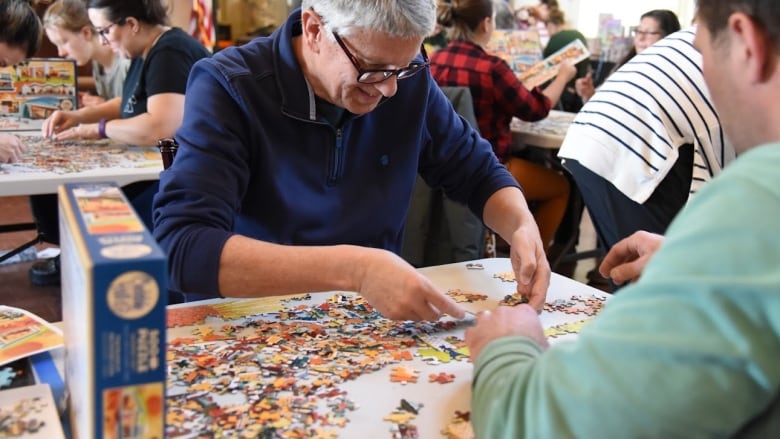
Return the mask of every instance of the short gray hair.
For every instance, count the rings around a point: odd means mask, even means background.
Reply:
[[[384,33],[391,37],[406,38],[423,38],[433,33],[436,21],[435,13],[436,9],[435,0],[302,0],[302,9],[310,8],[320,15],[329,30],[348,36],[354,31],[359,29],[376,31]]]

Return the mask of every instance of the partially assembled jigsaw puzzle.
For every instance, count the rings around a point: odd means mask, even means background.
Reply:
[[[222,436],[249,435],[255,437],[340,437],[356,418],[374,425],[385,421],[392,438],[414,438],[419,436],[418,416],[425,416],[423,402],[406,396],[395,409],[388,408],[381,414],[371,410],[364,412],[354,398],[356,390],[366,387],[349,384],[367,377],[385,377],[385,383],[403,394],[422,394],[417,386],[438,386],[469,385],[471,367],[458,367],[469,362],[469,354],[463,338],[463,323],[447,318],[434,322],[404,322],[385,319],[360,296],[352,293],[319,293],[277,298],[226,301],[170,308],[167,317],[169,337],[168,352],[169,360],[166,437],[188,437],[205,430]],[[601,309],[605,300],[600,296],[573,295],[567,298],[550,300],[543,313],[559,323],[547,327],[546,335],[552,339],[576,333]],[[465,306],[483,309],[493,308],[499,303],[481,291],[453,288],[446,293]],[[467,412],[455,414],[450,425],[442,418],[441,432],[449,437],[468,438],[471,431]],[[514,282],[514,275],[510,272],[487,275],[504,283]]]

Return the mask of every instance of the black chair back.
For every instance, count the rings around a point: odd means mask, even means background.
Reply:
[[[164,169],[168,169],[172,164],[179,146],[174,138],[165,138],[159,140],[157,145],[160,151],[163,163]]]

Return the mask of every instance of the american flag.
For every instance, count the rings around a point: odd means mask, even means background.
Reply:
[[[190,34],[204,45],[204,46],[212,51],[216,41],[213,8],[213,0],[193,0],[193,4],[189,29]]]

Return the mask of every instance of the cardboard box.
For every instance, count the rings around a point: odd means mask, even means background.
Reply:
[[[110,183],[81,183],[59,186],[63,320],[65,339],[65,382],[69,396],[70,420],[74,438],[164,438],[165,351],[165,327],[167,296],[166,258],[117,185]]]

